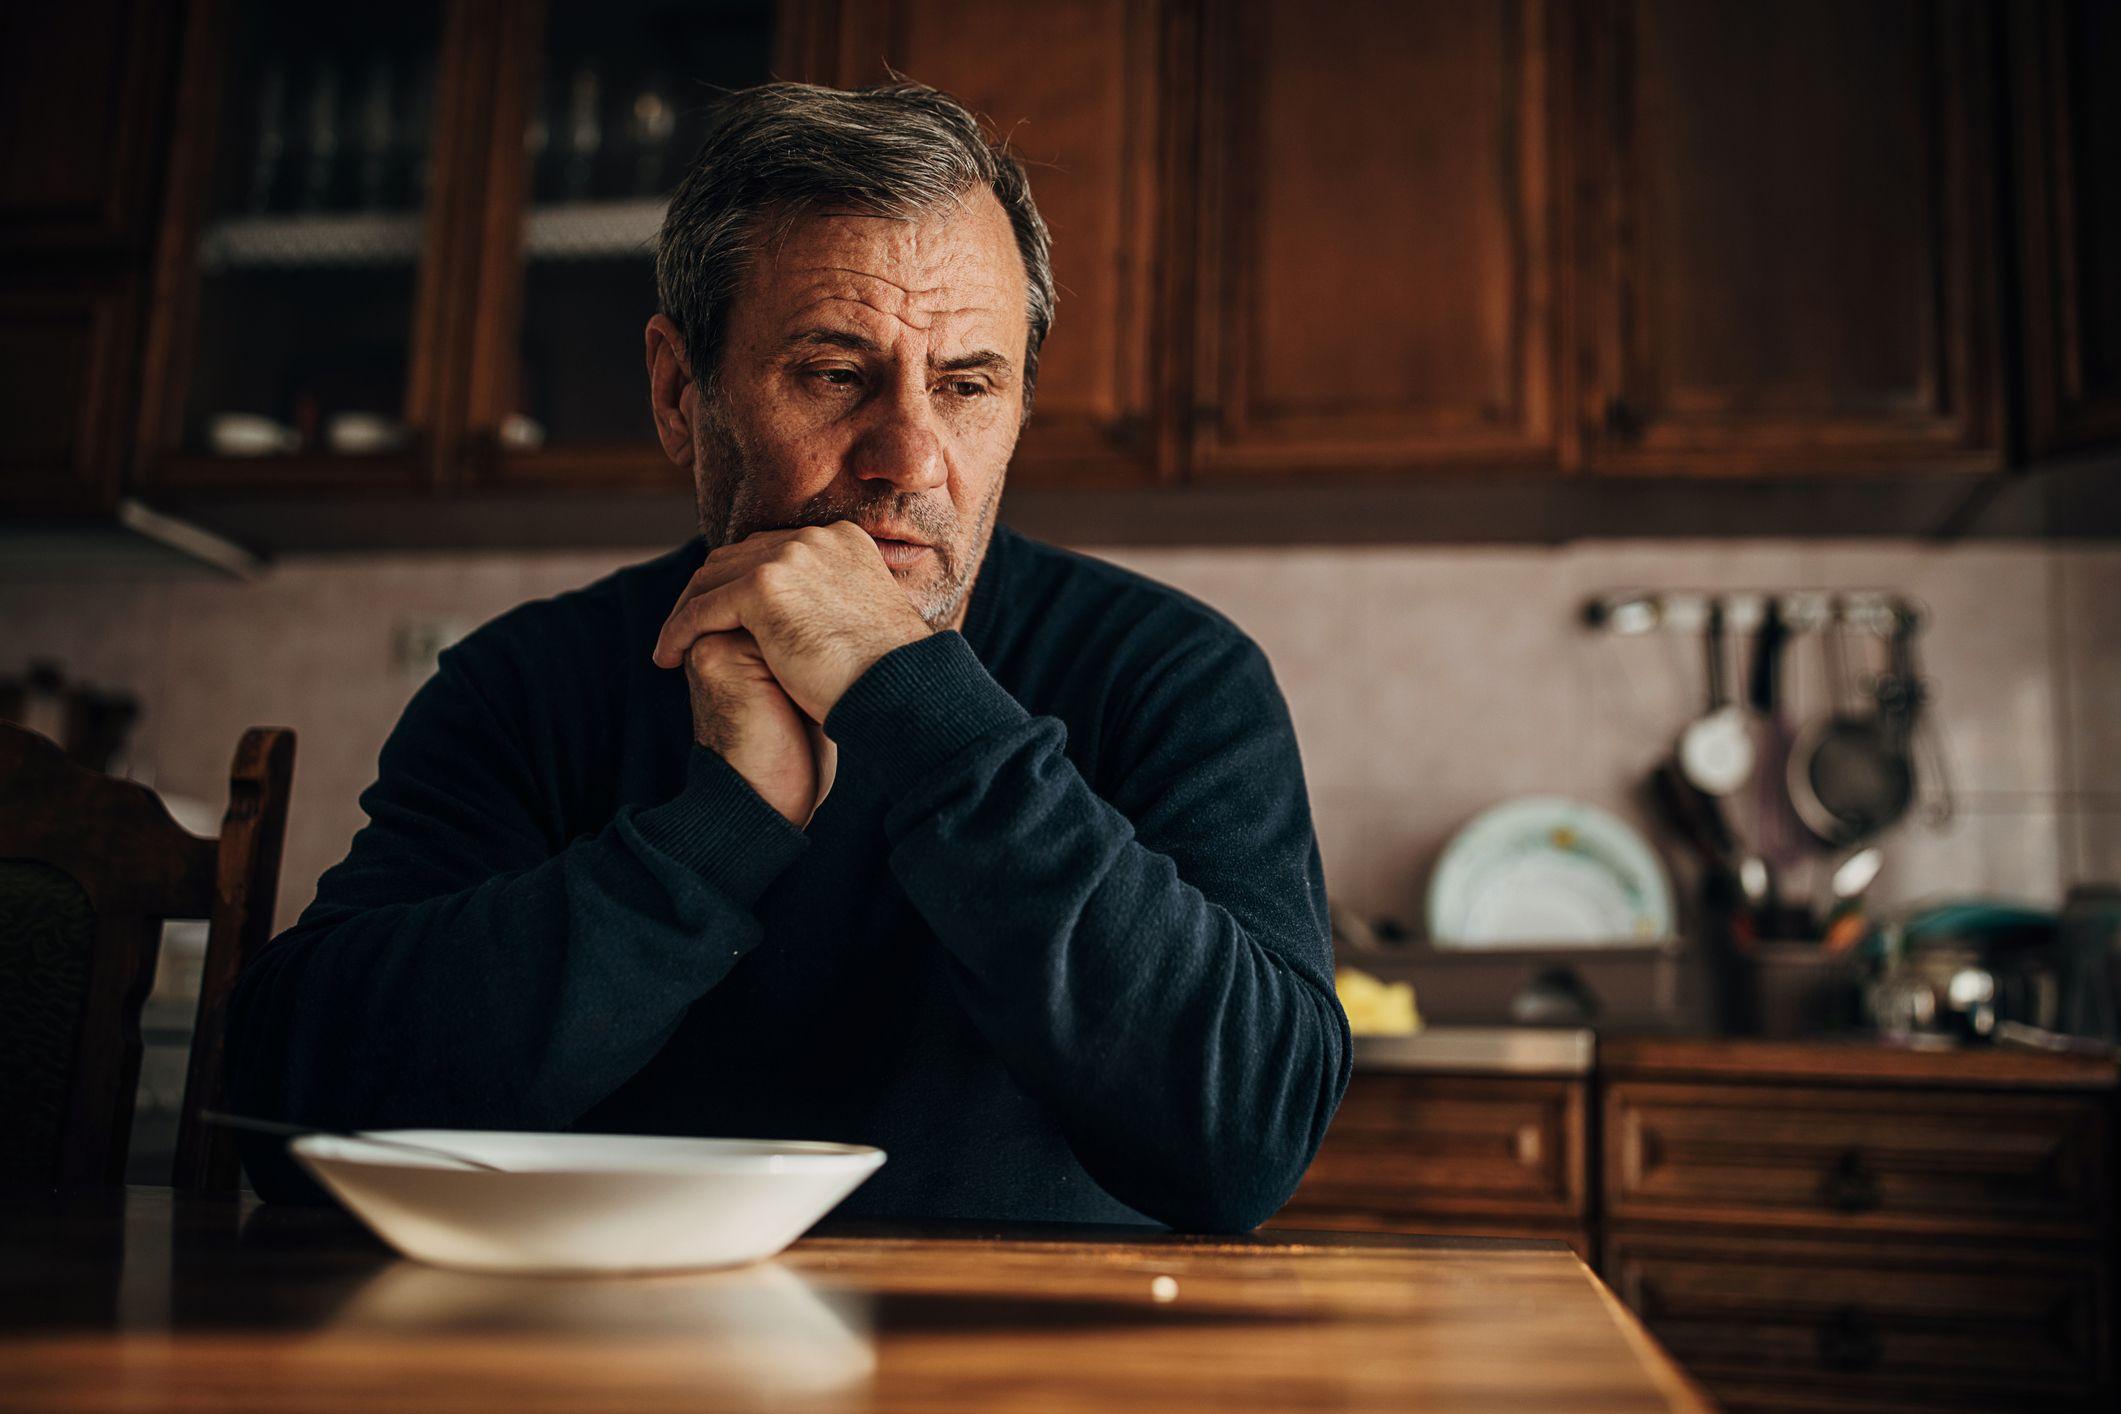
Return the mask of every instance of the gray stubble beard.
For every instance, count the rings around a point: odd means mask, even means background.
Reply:
[[[894,519],[908,521],[934,540],[942,566],[941,582],[913,606],[931,628],[946,627],[970,591],[992,530],[992,524],[1006,479],[1006,468],[985,501],[963,564],[955,541],[955,516],[948,525],[938,524],[932,502],[895,492],[849,500],[822,493],[806,502],[782,525],[743,524],[755,516],[755,506],[745,504],[741,492],[757,485],[756,464],[733,420],[728,417],[718,393],[702,393],[700,430],[695,442],[694,489],[699,536],[709,551],[762,529],[826,524],[843,519],[863,523],[862,511],[869,511],[871,520]]]

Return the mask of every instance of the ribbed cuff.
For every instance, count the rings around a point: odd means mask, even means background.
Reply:
[[[1029,713],[991,677],[963,635],[953,631],[934,634],[886,653],[845,691],[823,722],[825,733],[839,744],[846,758],[879,778],[890,792],[919,779],[973,742],[997,730],[1029,720]]]
[[[754,905],[768,885],[807,848],[807,837],[755,791],[744,777],[715,751],[694,744],[688,760],[686,787],[668,802],[636,813],[633,825],[650,846],[695,870],[745,908]]]

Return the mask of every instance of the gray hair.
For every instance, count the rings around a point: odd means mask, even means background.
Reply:
[[[774,83],[737,91],[720,104],[713,133],[703,144],[672,198],[658,238],[656,271],[660,308],[681,334],[694,377],[711,389],[722,351],[730,307],[752,258],[763,245],[784,237],[806,215],[824,206],[903,218],[953,206],[969,192],[991,189],[1011,223],[1027,276],[1028,339],[1023,380],[1024,412],[1030,412],[1040,349],[1055,315],[1048,231],[1033,202],[1024,168],[1003,140],[992,139],[977,117],[951,96],[910,82],[850,91],[793,83]]]

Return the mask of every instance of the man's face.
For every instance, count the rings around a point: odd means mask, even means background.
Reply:
[[[1022,420],[1022,380],[1028,333],[1025,272],[1006,213],[984,190],[941,213],[906,219],[824,214],[802,221],[783,243],[761,251],[729,314],[718,379],[710,393],[690,392],[692,455],[702,534],[710,546],[734,542],[755,531],[851,519],[873,534],[897,582],[931,626],[955,625],[993,529],[993,516]]]

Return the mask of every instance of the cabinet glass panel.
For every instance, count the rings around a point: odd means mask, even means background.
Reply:
[[[542,61],[525,130],[526,200],[521,249],[524,288],[518,356],[499,436],[510,452],[561,444],[653,444],[641,350],[643,327],[656,308],[652,253],[670,192],[708,132],[713,104],[723,93],[769,79],[774,27],[771,3],[672,3],[668,0],[602,0],[598,3],[555,3],[546,17]]]
[[[371,3],[353,7],[290,5],[248,0],[232,8],[198,248],[200,286],[184,433],[188,448],[230,456],[390,452],[403,446],[415,293],[424,240],[441,7],[432,3]]]

